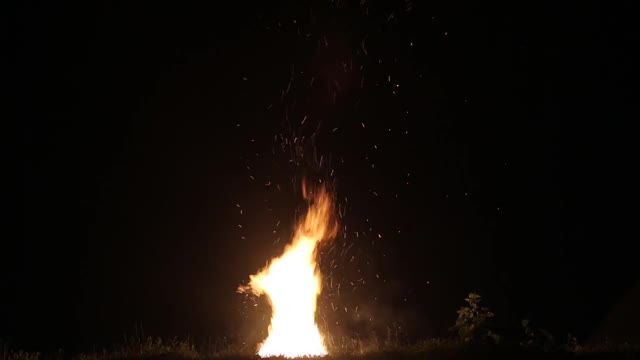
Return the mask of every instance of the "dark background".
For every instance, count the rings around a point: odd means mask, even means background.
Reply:
[[[589,340],[639,279],[630,225],[628,174],[636,163],[627,159],[631,145],[625,125],[632,120],[631,44],[638,39],[631,29],[631,1],[608,2],[340,1],[215,2],[23,2],[6,6],[9,100],[18,118],[18,146],[9,152],[17,160],[20,190],[6,189],[8,200],[16,200],[18,235],[3,235],[0,289],[0,338],[21,348],[82,350],[111,344],[139,325],[149,334],[164,336],[191,334],[198,339],[226,337],[256,339],[264,334],[268,309],[234,292],[289,240],[294,220],[305,207],[298,190],[302,176],[330,180],[341,208],[341,232],[332,244],[322,249],[321,263],[326,279],[320,306],[320,325],[336,334],[363,334],[395,327],[411,338],[446,335],[467,292],[478,291],[502,328],[516,328],[523,317],[565,339],[568,332]]]

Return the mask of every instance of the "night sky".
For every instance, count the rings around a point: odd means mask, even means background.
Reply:
[[[319,252],[325,287],[319,303],[320,326],[338,335],[366,334],[394,327],[410,339],[447,335],[466,294],[478,291],[502,329],[516,328],[523,317],[565,339],[568,332],[587,340],[639,279],[630,208],[629,176],[638,160],[628,160],[631,144],[626,124],[634,119],[631,44],[637,42],[630,0],[607,4],[599,1],[561,2],[369,1],[292,1],[174,3],[146,2],[22,2],[4,9],[10,37],[3,48],[9,52],[9,99],[18,121],[17,145],[8,152],[18,166],[18,189],[5,187],[17,235],[4,231],[0,253],[0,337],[19,348],[84,350],[115,343],[138,325],[151,335],[259,340],[266,330],[268,307],[236,293],[236,287],[281,252],[305,206],[299,190],[302,178],[330,183],[340,208],[338,238]]]

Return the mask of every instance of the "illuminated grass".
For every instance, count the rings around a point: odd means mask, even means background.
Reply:
[[[325,360],[347,360],[354,359],[371,360],[418,359],[441,360],[460,360],[489,359],[493,360],[538,359],[565,360],[576,359],[640,359],[640,345],[620,345],[604,343],[578,347],[571,350],[564,348],[544,349],[510,345],[497,345],[465,344],[454,340],[444,339],[432,339],[409,346],[383,345],[376,349],[370,344],[359,343],[355,340],[343,342],[353,348],[343,348],[339,351],[334,350],[331,355],[321,358]],[[4,346],[0,352],[0,360],[152,360],[205,360],[209,359],[250,360],[261,359],[251,351],[256,346],[238,345],[230,345],[222,343],[213,343],[198,349],[191,340],[174,338],[169,340],[148,337],[143,339],[127,339],[125,343],[110,350],[73,355],[54,354],[44,355],[35,352],[11,351]],[[285,359],[279,356],[269,359]]]

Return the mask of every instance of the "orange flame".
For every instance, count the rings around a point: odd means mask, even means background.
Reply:
[[[290,358],[305,356],[325,356],[327,352],[315,320],[317,298],[321,291],[321,276],[315,260],[315,249],[320,242],[335,237],[337,230],[337,224],[333,218],[333,205],[332,198],[323,185],[315,193],[309,192],[303,182],[304,198],[310,201],[308,210],[305,216],[297,225],[292,243],[288,245],[281,256],[272,260],[268,266],[255,275],[250,276],[249,286],[239,288],[239,292],[250,291],[257,295],[266,294],[272,307],[272,314],[268,337],[259,347],[258,355],[262,357],[279,356]]]

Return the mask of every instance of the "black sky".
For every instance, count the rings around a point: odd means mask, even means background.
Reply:
[[[634,40],[630,1],[606,5],[598,1],[518,3],[318,0],[305,2],[205,3],[22,2],[7,9],[10,99],[19,123],[17,157],[20,191],[8,189],[9,199],[17,199],[19,236],[3,235],[0,322],[0,337],[22,347],[38,349],[85,349],[112,343],[139,323],[151,334],[165,336],[191,334],[199,338],[258,336],[265,306],[254,307],[234,289],[280,251],[290,235],[294,218],[303,208],[298,186],[303,175],[332,182],[343,214],[339,237],[320,257],[327,278],[320,304],[323,320],[335,332],[373,331],[399,323],[410,337],[444,336],[467,292],[478,291],[504,327],[516,326],[524,316],[564,338],[569,331],[586,339],[606,317],[609,310],[638,279],[625,191],[632,162],[626,161],[631,147],[625,124],[632,120],[631,44]],[[304,144],[305,156],[293,153],[293,142]]]

